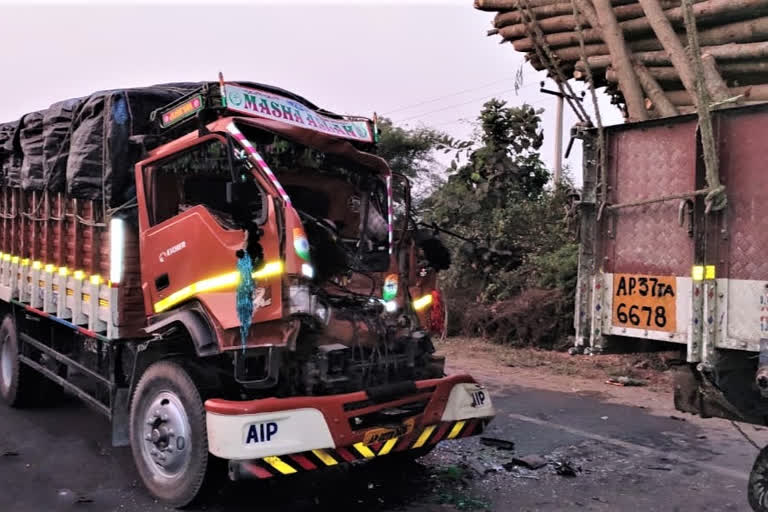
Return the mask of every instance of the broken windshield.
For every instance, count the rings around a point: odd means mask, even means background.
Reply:
[[[240,125],[242,132],[266,162],[290,198],[292,205],[301,217],[307,231],[308,238],[318,246],[342,245],[345,252],[357,255],[365,268],[386,267],[389,257],[388,198],[386,181],[378,172],[338,155],[321,151],[289,140],[269,132],[245,125]]]

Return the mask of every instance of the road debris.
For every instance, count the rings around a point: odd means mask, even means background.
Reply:
[[[511,451],[515,450],[515,442],[496,438],[485,437],[481,437],[480,442],[482,445],[496,448],[500,450]]]
[[[673,469],[669,466],[646,466],[647,469],[663,471],[670,471]]]
[[[3,458],[4,457],[14,457],[19,456],[19,453],[14,451],[6,451],[2,453]]]
[[[669,418],[677,421],[681,421],[683,422],[687,421],[686,418],[680,417],[674,415],[670,415]]]
[[[643,380],[630,377],[626,376],[621,376],[619,377],[612,377],[607,380],[606,383],[611,385],[622,386],[645,386],[646,382]]]
[[[512,462],[512,466],[521,466],[529,469],[536,470],[548,464],[547,460],[538,455],[532,454],[521,457],[517,457],[513,458]],[[509,465],[505,465],[505,469],[506,467]]]
[[[569,459],[563,459],[554,462],[555,471],[558,475],[570,477],[576,477],[578,473],[582,471],[581,466],[575,466],[573,462]]]

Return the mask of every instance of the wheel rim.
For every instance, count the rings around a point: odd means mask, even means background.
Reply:
[[[179,398],[176,394],[170,391],[162,391],[156,395],[144,412],[142,419],[142,429],[141,452],[146,467],[156,475],[168,478],[173,478],[178,476],[185,470],[191,459],[190,424],[186,411]]]
[[[13,347],[10,341],[10,336],[6,334],[1,341],[2,344],[0,348],[0,386],[4,392],[7,392],[11,385],[13,369]]]

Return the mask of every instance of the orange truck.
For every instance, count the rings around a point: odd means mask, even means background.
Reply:
[[[131,447],[137,470],[150,493],[167,504],[184,507],[201,495],[218,472],[234,479],[276,477],[374,457],[420,457],[440,441],[479,434],[495,414],[488,392],[468,375],[446,376],[423,323],[434,297],[419,280],[431,270],[410,212],[409,183],[375,154],[378,134],[375,120],[333,114],[290,92],[269,85],[216,81],[101,92],[60,103],[0,126],[0,161],[3,178],[0,199],[0,395],[10,406],[24,406],[53,398],[63,388],[111,419],[113,444]]]

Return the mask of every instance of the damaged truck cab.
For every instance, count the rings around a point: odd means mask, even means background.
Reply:
[[[26,269],[13,265],[14,258],[38,258],[4,245],[3,253],[12,255],[2,270],[8,277],[6,331],[14,340],[3,344],[0,385],[3,397],[16,406],[19,385],[38,387],[41,374],[75,393],[112,419],[115,444],[131,444],[137,468],[150,493],[167,503],[181,507],[196,499],[225,460],[231,478],[270,478],[378,456],[419,457],[441,440],[479,434],[494,414],[488,392],[467,375],[445,377],[443,359],[436,355],[424,319],[434,295],[412,296],[426,270],[416,263],[419,246],[411,216],[408,179],[392,173],[384,160],[375,155],[376,123],[368,119],[334,115],[287,91],[266,86],[225,82],[200,84],[150,114],[153,130],[132,135],[131,142],[142,154],[135,165],[135,204],[105,212],[101,224],[108,239],[109,281],[80,272],[100,298],[101,317],[61,315],[61,308],[25,300]],[[35,264],[63,277],[52,285],[70,295],[68,269],[56,261]],[[27,327],[33,315],[56,325],[56,338]],[[77,376],[91,377],[104,386],[99,392],[77,383]],[[91,355],[75,345],[95,344]]]

